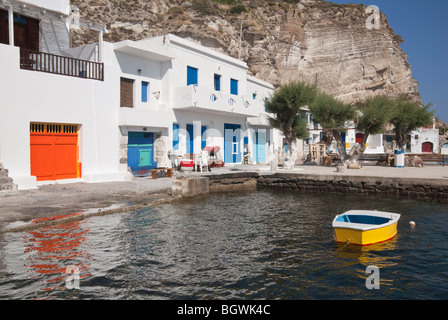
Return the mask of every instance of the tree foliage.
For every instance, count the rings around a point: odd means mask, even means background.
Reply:
[[[385,127],[390,121],[395,112],[395,106],[396,104],[394,100],[386,96],[376,96],[374,97],[368,98],[360,105],[357,120],[357,130],[363,132],[364,136],[359,149],[361,153],[365,152],[367,140],[370,134],[378,134],[384,132]]]
[[[303,113],[302,108],[313,103],[318,93],[317,88],[304,82],[294,81],[282,86],[277,89],[272,97],[266,101],[266,111],[274,115],[269,117],[269,121],[272,127],[276,128],[282,132],[289,145],[287,160],[287,167],[292,168],[294,165],[296,155],[294,145],[295,139],[308,138],[307,124],[303,119]]]
[[[407,99],[403,96],[394,99],[386,96],[378,96],[369,98],[355,108],[353,105],[342,102],[330,95],[320,92],[315,86],[302,82],[292,82],[278,88],[274,94],[266,103],[267,112],[271,113],[275,116],[269,117],[269,121],[272,127],[279,129],[285,137],[290,147],[288,157],[293,158],[292,152],[293,142],[297,139],[308,138],[307,122],[303,120],[303,107],[308,106],[313,118],[313,122],[321,125],[328,145],[334,140],[336,140],[338,152],[342,160],[356,161],[365,151],[368,137],[372,134],[378,134],[383,132],[387,124],[393,124],[395,132],[395,138],[398,148],[403,148],[406,142],[407,137],[414,129],[430,125],[434,118],[434,112],[429,110],[431,104],[422,107],[418,104]],[[342,137],[341,132],[348,130],[348,126],[354,126],[356,121],[356,131],[364,133],[362,141],[355,151],[347,155],[345,142]]]
[[[293,82],[280,87],[266,103],[267,112],[271,113],[275,116],[268,118],[271,126],[280,130],[288,141],[293,141],[294,139],[307,137],[306,124],[301,115],[301,108],[311,104],[314,100],[317,94],[317,90],[315,86],[309,85],[303,82]]]
[[[395,100],[394,112],[390,122],[394,127],[395,137],[398,149],[404,150],[407,137],[412,131],[420,127],[429,125],[433,122],[434,116],[434,112],[429,110],[431,106],[431,103],[422,107],[417,103],[407,100],[403,95],[401,97]]]
[[[347,157],[346,152],[345,143],[342,138],[341,131],[344,131],[347,123],[355,118],[356,114],[355,108],[350,104],[344,103],[325,93],[319,93],[314,101],[310,106],[310,110],[315,123],[319,123],[324,129],[325,133],[329,135],[330,140],[335,139],[336,140],[338,152],[343,160]]]

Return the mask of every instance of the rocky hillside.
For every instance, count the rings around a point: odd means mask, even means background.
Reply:
[[[166,33],[171,33],[200,43],[245,61],[249,64],[249,72],[262,79],[277,85],[297,79],[315,83],[323,90],[347,101],[355,102],[375,94],[397,95],[403,93],[413,96],[417,101],[421,101],[416,80],[412,76],[411,67],[407,61],[407,57],[400,47],[403,39],[394,33],[389,25],[385,16],[381,14],[380,29],[367,29],[366,24],[367,14],[363,5],[341,5],[321,0],[292,0],[286,1],[260,0],[252,1],[230,0],[191,0],[187,1],[173,0],[72,0],[72,4],[77,5],[83,18],[107,25],[109,30],[104,40],[114,42],[125,39],[140,39]],[[73,39],[74,45],[82,44],[81,39],[86,39],[87,34],[74,34]],[[92,39],[96,39],[96,35],[92,34]]]

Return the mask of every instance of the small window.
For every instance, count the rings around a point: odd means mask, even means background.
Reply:
[[[142,81],[141,86],[141,102],[148,102],[148,96],[149,82]]]
[[[214,75],[214,90],[216,91],[220,91],[221,89],[220,90],[221,84],[221,75],[215,74]]]
[[[234,95],[238,95],[238,80],[232,79],[230,79],[230,93]]]
[[[238,142],[233,142],[232,145],[232,154],[234,155],[238,154]]]
[[[198,83],[198,69],[190,66],[187,66],[187,86],[190,85],[197,85]]]
[[[255,91],[252,95],[254,101],[255,99],[256,101],[257,94]]]

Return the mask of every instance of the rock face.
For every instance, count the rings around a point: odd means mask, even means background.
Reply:
[[[394,33],[383,14],[379,16],[379,29],[368,29],[365,22],[373,15],[366,12],[366,7],[362,5],[341,5],[321,0],[305,0],[284,2],[263,0],[251,1],[226,0],[154,1],[136,0],[132,1],[116,0],[72,0],[72,4],[77,5],[83,18],[108,25],[110,32],[105,35],[105,40],[114,42],[125,39],[141,39],[165,33],[172,33],[225,53],[248,63],[250,73],[277,86],[292,80],[302,80],[317,84],[320,89],[348,102],[356,102],[376,94],[398,95],[403,93],[414,97],[416,101],[421,102],[421,98],[418,92],[418,84],[413,77],[406,55],[399,46],[404,40]],[[84,44],[79,39],[85,39],[85,35],[73,34],[74,45]]]

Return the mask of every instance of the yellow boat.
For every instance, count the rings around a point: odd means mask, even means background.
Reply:
[[[351,210],[335,217],[332,224],[335,232],[336,242],[349,243],[363,246],[385,241],[389,240],[395,237],[397,233],[397,225],[400,218],[400,214],[387,212],[360,210]]]

